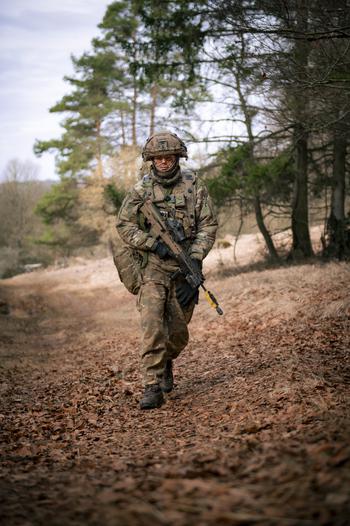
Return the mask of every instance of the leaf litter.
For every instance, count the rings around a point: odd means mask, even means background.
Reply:
[[[191,343],[175,363],[175,388],[161,409],[142,413],[137,405],[142,394],[139,370],[139,323],[133,297],[126,294],[106,259],[102,266],[104,278],[94,285],[94,266],[84,265],[83,286],[79,282],[79,272],[64,270],[64,281],[58,271],[21,276],[0,283],[1,300],[9,306],[9,313],[0,316],[1,395],[0,410],[1,440],[0,501],[1,524],[12,526],[37,525],[193,525],[348,525],[350,515],[350,376],[349,269],[345,264],[307,265],[242,274],[224,278],[213,275],[210,285],[220,299],[226,314],[220,318],[202,301],[190,325]]]

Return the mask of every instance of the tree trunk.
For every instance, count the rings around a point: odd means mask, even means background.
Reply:
[[[313,253],[309,231],[308,216],[308,153],[307,134],[302,123],[296,126],[296,174],[294,184],[294,189],[292,207],[292,229],[293,241],[291,255],[293,258],[306,257],[311,257]]]
[[[308,114],[308,95],[306,91],[301,92],[297,85],[294,89],[294,106],[296,158],[296,175],[294,183],[294,190],[292,204],[292,214],[291,221],[293,241],[290,255],[292,258],[309,257],[313,256],[313,251],[310,238],[308,216],[308,136],[305,126]],[[305,39],[300,39],[295,42],[294,54],[295,70],[296,75],[300,80],[307,72],[308,66],[309,44]],[[308,26],[308,5],[307,0],[297,0],[296,4],[297,8],[296,16],[297,28],[301,33],[306,33]]]
[[[137,90],[136,79],[134,79],[133,93],[132,106],[132,144],[133,146],[137,146],[137,137],[136,126],[137,106],[137,94],[138,96]]]
[[[121,129],[122,141],[122,145],[126,145],[126,138],[125,129],[124,114],[123,110],[120,110],[120,117]]]
[[[258,227],[264,238],[267,247],[269,252],[270,258],[274,261],[280,260],[278,255],[271,236],[264,222],[259,195],[255,195],[254,204],[255,215]]]
[[[155,115],[157,106],[157,102],[158,88],[156,84],[153,84],[151,90],[151,102],[150,123],[150,130],[149,134],[150,136],[154,134],[155,128]]]
[[[132,145],[137,148],[137,133],[136,126],[137,120],[138,88],[138,81],[136,72],[133,73],[133,86],[132,109]],[[133,51],[133,58],[134,64],[137,60],[137,35],[135,31],[132,37],[134,53]]]
[[[254,148],[254,138],[252,122],[252,117],[247,106],[246,100],[242,90],[240,73],[238,71],[235,73],[236,89],[239,99],[242,112],[244,116],[244,120],[247,132],[249,144],[250,158],[253,163],[255,163]],[[257,192],[254,198],[254,205],[255,215],[258,227],[265,241],[270,257],[274,261],[278,261],[279,257],[273,242],[272,236],[265,225],[261,207],[260,197]]]
[[[97,167],[96,171],[98,178],[102,180],[104,175],[103,172],[102,152],[101,143],[101,125],[100,121],[96,121],[97,139],[97,148],[96,155],[97,163]]]
[[[335,256],[340,260],[344,259],[350,253],[350,248],[347,243],[347,235],[345,221],[345,186],[346,164],[346,158],[347,142],[345,134],[338,127],[334,131],[333,160],[333,170],[331,204],[331,210],[327,225],[329,237],[328,245],[326,251],[327,255]]]
[[[346,173],[346,166],[347,144],[349,133],[349,116],[343,111],[344,96],[341,91],[336,99],[336,107],[334,113],[338,116],[338,120],[333,129],[333,167],[331,197],[331,209],[327,224],[328,244],[325,250],[326,255],[338,258],[340,260],[347,259],[350,255],[350,234],[347,228],[345,213]],[[350,15],[347,0],[338,0],[339,5],[338,26],[344,25],[348,25],[350,21]]]

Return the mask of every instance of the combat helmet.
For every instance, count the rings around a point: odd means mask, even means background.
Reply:
[[[147,139],[142,152],[142,157],[144,161],[152,160],[155,156],[164,155],[176,155],[179,157],[185,157],[187,160],[187,149],[183,141],[174,133],[167,131],[156,133]]]

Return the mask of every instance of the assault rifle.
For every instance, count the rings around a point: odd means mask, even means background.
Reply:
[[[183,274],[186,280],[194,289],[200,286],[204,291],[206,299],[212,308],[215,308],[218,314],[222,315],[223,311],[220,307],[214,295],[204,286],[202,273],[195,268],[190,257],[179,244],[184,238],[179,225],[177,221],[163,218],[159,209],[155,206],[151,200],[147,199],[139,209],[144,215],[152,226],[155,235],[163,241],[171,251],[180,266],[180,270],[174,273],[173,280],[178,274]]]

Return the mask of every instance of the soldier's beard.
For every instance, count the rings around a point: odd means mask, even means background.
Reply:
[[[172,186],[177,182],[180,177],[179,163],[179,159],[177,158],[173,165],[170,169],[166,171],[162,171],[162,172],[157,170],[153,162],[152,165],[153,176],[157,182],[163,186]]]

